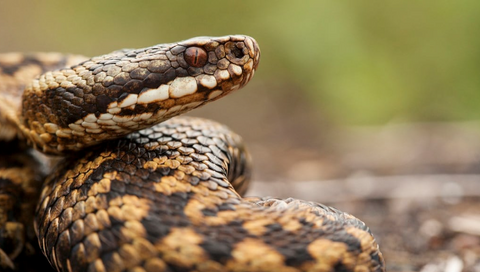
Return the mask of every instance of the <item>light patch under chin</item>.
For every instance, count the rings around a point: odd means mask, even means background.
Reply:
[[[136,94],[128,94],[127,97],[120,102],[118,103],[118,107],[122,108],[130,106],[136,104],[138,99],[138,95]]]
[[[198,83],[203,86],[207,88],[212,89],[217,86],[217,81],[215,77],[210,75],[201,75],[197,77]]]
[[[228,70],[232,75],[241,76],[243,72],[242,68],[239,66],[234,64],[230,64],[228,68]]]
[[[113,102],[109,104],[108,111],[111,114],[115,114],[120,112],[122,108],[130,107],[136,104],[146,104],[160,102],[169,99],[174,99],[183,97],[194,93],[198,90],[198,86],[200,85],[209,89],[213,89],[218,85],[215,77],[211,75],[202,75],[195,77],[185,77],[177,78],[169,83],[160,85],[158,88],[150,89],[145,88],[140,94],[130,94],[120,102]],[[226,76],[229,72],[223,71],[227,73],[222,76]]]
[[[197,90],[197,85],[196,81],[194,77],[180,77],[173,80],[174,81],[170,84],[169,93],[171,98],[178,98],[191,94],[195,93]]]
[[[146,104],[165,100],[169,98],[169,86],[163,84],[156,89],[147,89],[143,91],[139,94],[137,102],[141,104]]]
[[[212,75],[201,75],[194,77],[179,77],[170,82],[151,89],[145,88],[138,94],[129,94],[120,101],[114,101],[109,104],[106,113],[102,113],[97,116],[91,113],[74,123],[69,125],[69,129],[74,131],[76,135],[81,136],[87,133],[98,134],[108,130],[118,133],[122,132],[126,129],[138,129],[142,124],[147,125],[156,123],[161,119],[165,119],[195,108],[205,103],[205,98],[212,100],[223,94],[223,90],[215,90],[218,85],[218,79]],[[123,116],[118,114],[126,109],[130,109],[134,110],[137,104],[144,104],[158,103],[170,99],[175,100],[197,93],[199,85],[210,90],[205,96],[193,97],[189,104],[184,101],[180,104],[173,103],[173,105],[153,112],[149,112],[135,115],[127,115]],[[230,77],[228,70],[223,70],[220,77]],[[200,97],[202,99],[197,101]]]
[[[124,107],[132,105],[136,102],[133,101],[135,98],[137,103],[141,104],[145,104],[158,102],[163,101],[170,98],[172,99],[179,98],[195,93],[197,90],[199,85],[203,86],[209,89],[214,89],[217,85],[217,81],[215,77],[210,75],[200,75],[195,78],[193,77],[188,77],[178,78],[167,84],[161,84],[158,88],[152,89],[145,89],[136,97],[130,97],[130,95],[117,105],[112,105],[111,103],[111,108],[118,107]]]
[[[226,70],[216,70],[214,74],[216,79],[220,81],[220,80],[225,81],[229,79],[230,77],[230,75],[228,71]]]

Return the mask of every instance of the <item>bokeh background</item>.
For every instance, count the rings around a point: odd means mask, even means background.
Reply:
[[[418,121],[471,120],[480,117],[479,99],[480,41],[478,37],[480,3],[476,1],[382,1],[378,0],[360,1],[245,1],[211,1],[207,3],[188,1],[150,1],[134,2],[122,0],[118,1],[83,1],[76,3],[65,1],[2,1],[0,8],[0,51],[57,51],[95,55],[126,47],[141,47],[159,43],[176,41],[199,35],[222,35],[236,33],[248,34],[256,38],[263,48],[262,65],[257,76],[257,81],[273,80],[277,85],[269,87],[267,91],[288,96],[300,95],[309,102],[303,106],[315,107],[318,115],[335,123],[352,125],[383,124],[393,121]]]
[[[334,204],[365,219],[386,246],[391,271],[416,271],[437,265],[436,256],[446,260],[462,260],[464,272],[479,263],[467,263],[463,245],[452,248],[453,241],[440,239],[445,233],[459,233],[458,229],[449,229],[447,222],[440,232],[434,222],[444,225],[443,219],[429,217],[433,212],[427,212],[427,225],[420,220],[413,230],[423,228],[415,239],[425,241],[423,245],[404,245],[398,240],[414,238],[383,231],[382,218],[370,217],[365,207],[380,214],[382,204],[404,215],[420,209],[449,209],[441,205],[464,204],[465,197],[476,199],[467,207],[477,204],[480,140],[480,1],[385,1],[377,0],[355,1],[251,1],[148,1],[33,1],[0,1],[0,52],[55,51],[93,56],[124,48],[136,48],[186,39],[195,36],[212,36],[232,34],[248,34],[259,42],[262,52],[261,62],[255,77],[247,87],[233,95],[189,114],[204,116],[226,123],[245,138],[254,159],[254,180],[252,194],[292,196]],[[421,250],[432,252],[428,256],[414,262],[407,254]],[[443,199],[437,204],[415,206],[418,198]],[[480,233],[467,232],[468,237],[479,240]],[[393,226],[401,224],[392,219]]]

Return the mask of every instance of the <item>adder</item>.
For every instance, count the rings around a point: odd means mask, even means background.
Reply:
[[[79,56],[52,53],[40,54],[23,54],[13,53],[0,55],[0,135],[2,150],[0,161],[0,267],[4,269],[19,269],[21,256],[35,253],[35,241],[53,268],[58,271],[385,271],[384,261],[374,238],[366,225],[351,215],[324,205],[295,199],[257,198],[242,198],[250,179],[250,160],[241,138],[223,125],[209,120],[178,115],[220,98],[244,86],[253,76],[260,60],[260,50],[256,41],[249,36],[234,35],[221,37],[202,37],[139,49],[125,49],[89,59]],[[50,170],[49,158],[63,156],[57,166]],[[32,148],[49,155],[44,156]]]

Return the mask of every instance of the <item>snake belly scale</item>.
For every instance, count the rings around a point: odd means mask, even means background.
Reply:
[[[240,136],[214,121],[178,115],[220,98],[244,86],[253,76],[260,58],[260,50],[255,40],[249,36],[236,35],[220,37],[202,37],[140,49],[125,49],[89,59],[79,56],[55,54],[0,54],[0,138],[2,144],[13,146],[15,153],[33,158],[23,164],[31,173],[21,178],[11,174],[11,167],[2,156],[0,163],[0,266],[11,270],[18,266],[16,258],[29,248],[33,224],[41,251],[55,270],[60,271],[384,271],[384,261],[374,238],[365,224],[351,215],[321,204],[292,199],[258,198],[242,198],[250,178],[250,160]],[[59,155],[63,158],[44,180],[48,167],[29,146],[49,155]]]

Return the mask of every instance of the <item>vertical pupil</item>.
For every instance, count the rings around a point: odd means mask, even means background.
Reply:
[[[197,47],[189,47],[185,52],[184,58],[187,63],[188,64],[194,67],[200,67],[204,65],[207,61],[208,55],[207,57],[207,53],[204,49]]]

